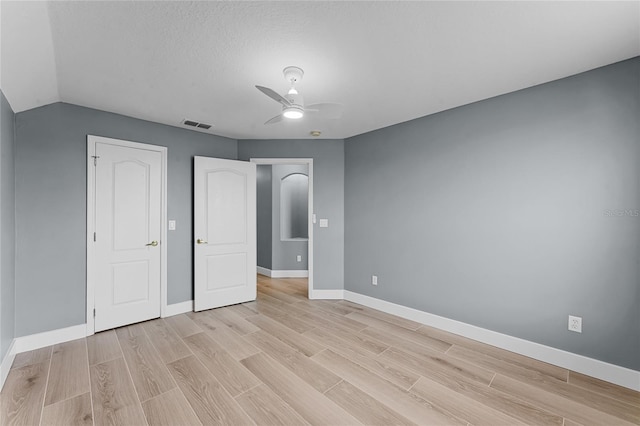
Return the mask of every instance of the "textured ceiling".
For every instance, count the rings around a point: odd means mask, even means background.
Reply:
[[[640,55],[640,2],[183,2],[100,2],[20,2],[2,1],[1,87],[16,112],[58,101],[66,102],[176,126],[185,118],[215,124],[209,132],[234,138],[305,138],[311,130],[322,130],[322,138],[343,138],[560,78]],[[346,107],[341,120],[324,120],[314,116],[267,126],[262,123],[280,112],[280,106],[254,88],[257,83],[285,93],[288,87],[280,71],[289,64],[303,67],[306,76],[298,86],[307,103],[338,102]]]

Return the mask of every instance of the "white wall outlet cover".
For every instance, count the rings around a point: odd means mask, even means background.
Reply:
[[[302,258],[302,257],[301,255],[297,255],[297,259],[296,257],[297,262],[301,262]]]
[[[322,229],[323,227],[325,228],[329,227],[329,224],[328,219],[320,219],[320,221],[319,225]]]
[[[171,230],[176,230],[176,221],[174,220],[169,220],[168,223],[168,229]]]
[[[372,285],[378,285],[378,277],[376,275],[372,275]]]
[[[579,333],[583,332],[582,331],[582,319],[581,317],[573,316],[569,315],[568,320],[568,330],[571,331]]]
[[[317,219],[316,214],[312,214],[312,222],[314,225],[317,221]]]

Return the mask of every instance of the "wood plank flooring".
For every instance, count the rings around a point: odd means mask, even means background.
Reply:
[[[271,279],[259,276],[257,301],[203,312],[178,315],[103,332],[90,337],[17,355],[0,397],[0,425],[356,425],[418,424],[423,425],[640,425],[640,393],[346,301],[308,301],[306,279]]]

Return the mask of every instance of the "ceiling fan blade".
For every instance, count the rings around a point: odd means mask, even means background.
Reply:
[[[305,107],[305,111],[314,112],[318,112],[322,117],[330,119],[337,119],[341,117],[344,109],[343,105],[335,103],[318,103],[316,104],[312,104]]]
[[[279,94],[273,90],[269,88],[257,85],[255,87],[263,93],[271,98],[285,106],[290,106],[291,104],[287,99]]]
[[[283,117],[282,114],[280,114],[270,119],[264,123],[265,125],[272,124],[282,121]]]

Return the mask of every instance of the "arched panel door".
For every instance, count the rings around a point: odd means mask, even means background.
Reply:
[[[256,296],[256,167],[253,163],[202,157],[195,157],[194,207],[195,285],[194,306],[197,311],[255,300]]]
[[[161,172],[162,156],[160,152],[99,142],[95,149],[95,254],[95,332],[160,317],[161,281],[161,253],[160,249],[162,185]]]

